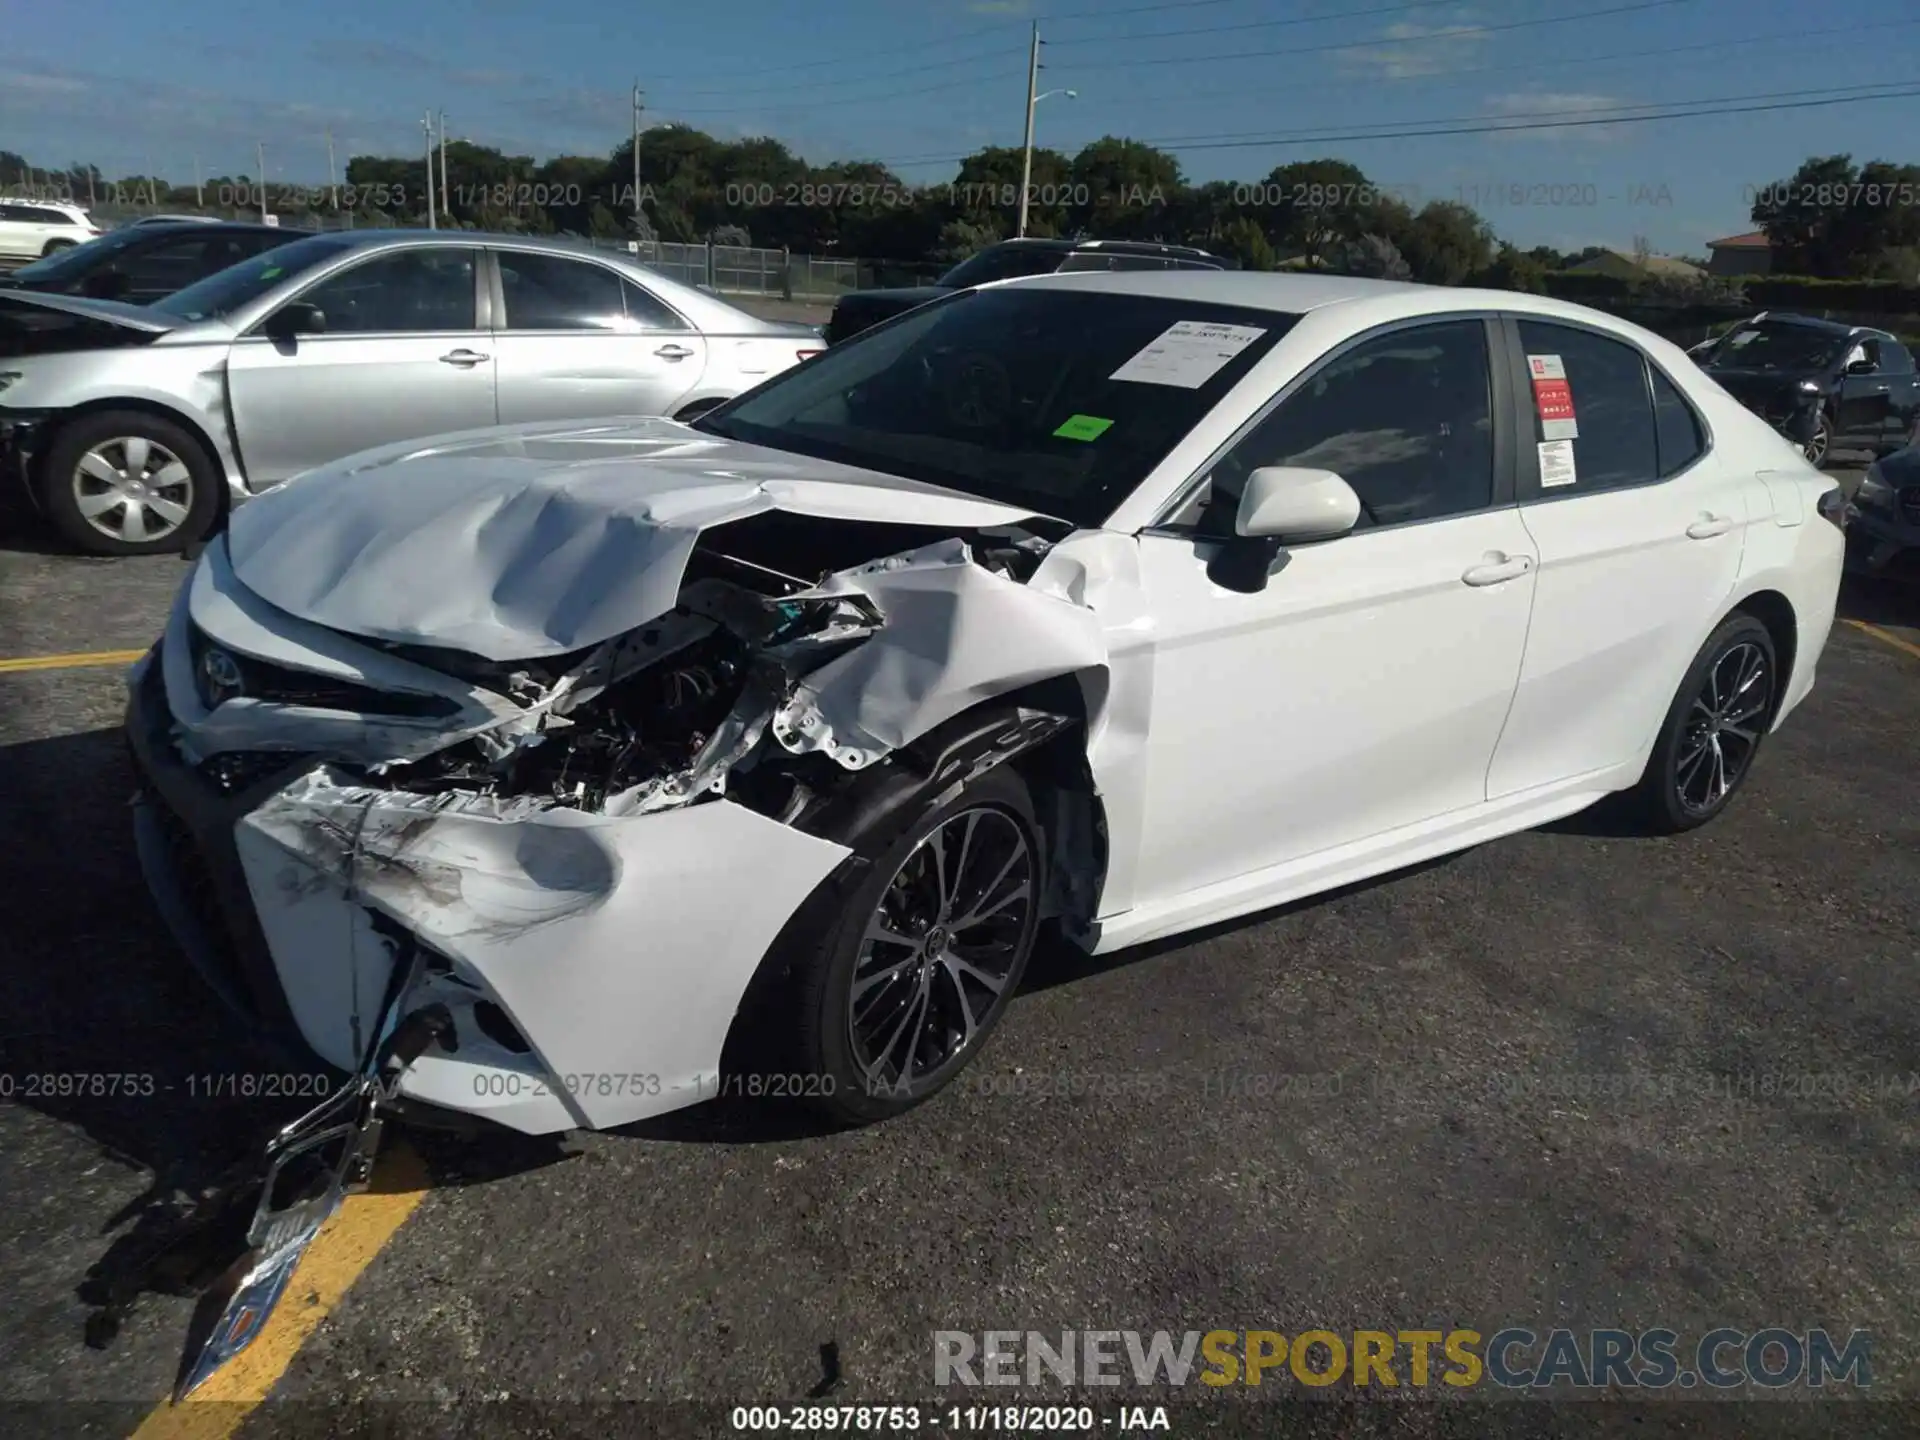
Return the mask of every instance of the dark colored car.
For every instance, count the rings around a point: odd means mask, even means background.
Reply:
[[[143,304],[163,299],[212,274],[300,237],[298,233],[270,226],[233,222],[174,221],[142,223],[118,229],[0,276],[0,290],[15,289]]]
[[[1870,577],[1920,581],[1920,433],[1915,433],[1916,444],[1874,462],[1853,497],[1848,529],[1847,568]]]
[[[1859,449],[1885,455],[1906,445],[1920,419],[1920,378],[1911,355],[1898,339],[1884,331],[1795,315],[1764,312],[1690,352],[1702,368],[1741,403],[1802,443],[1809,462],[1820,466],[1831,449]]]
[[[824,334],[830,346],[894,316],[959,290],[1022,276],[1060,272],[1133,269],[1232,269],[1230,263],[1199,248],[1150,242],[1025,238],[998,242],[963,261],[928,286],[850,292],[837,303]]]

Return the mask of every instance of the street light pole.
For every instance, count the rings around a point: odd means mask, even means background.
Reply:
[[[328,158],[327,168],[331,206],[337,212],[339,208],[339,200],[336,179],[337,171],[333,137],[330,128],[325,132]]]
[[[258,165],[260,192],[260,211],[262,223],[266,223],[268,215],[268,201],[263,142],[256,142],[256,156]]]
[[[632,148],[633,198],[636,239],[640,232],[639,218],[642,214],[641,193],[641,146],[643,103],[643,91],[636,80],[632,94]]]
[[[1031,33],[1029,70],[1024,135],[1022,180],[1018,205],[1017,237],[1025,237],[1028,215],[1028,197],[1031,179],[1035,111],[1037,103],[1037,80],[1039,65],[1040,41],[1037,22],[1033,22]]]
[[[423,119],[423,132],[425,136],[426,190],[429,229],[437,229],[437,219],[435,207],[434,166],[433,162],[434,154],[432,116],[429,112]]]
[[[440,193],[440,208],[442,215],[450,218],[450,209],[448,197],[447,135],[444,109],[439,114]]]

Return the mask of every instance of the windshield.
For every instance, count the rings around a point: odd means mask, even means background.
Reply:
[[[15,279],[28,284],[61,284],[84,275],[105,260],[141,242],[153,240],[153,226],[141,229],[130,228],[111,232],[16,269],[13,273]]]
[[[1054,272],[1060,266],[1063,256],[1059,250],[1026,246],[991,246],[956,266],[940,278],[939,285],[949,288],[967,288],[1006,279]]]
[[[1156,297],[1022,286],[964,293],[914,311],[824,352],[696,421],[696,428],[721,436],[903,476],[1093,527],[1098,526],[1297,320],[1297,316]]]
[[[1845,337],[1809,326],[1780,322],[1763,322],[1734,328],[1716,346],[1709,357],[1711,365],[1735,369],[1756,369],[1772,371],[1803,371],[1824,369],[1838,359]]]
[[[152,308],[188,321],[223,318],[292,277],[338,255],[353,242],[339,236],[312,236],[283,245],[220,271],[155,303]]]

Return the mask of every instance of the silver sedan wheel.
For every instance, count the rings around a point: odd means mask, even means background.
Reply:
[[[138,545],[165,537],[185,522],[193,505],[193,478],[186,464],[162,444],[143,437],[131,436],[105,440],[89,449],[77,463],[71,479],[76,507],[87,523],[106,537]]]

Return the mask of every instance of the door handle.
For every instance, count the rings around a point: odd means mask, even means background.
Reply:
[[[467,349],[460,348],[440,357],[440,362],[464,368],[468,368],[486,361],[489,357],[484,354]]]
[[[1889,384],[1878,384],[1872,387],[1874,393],[1890,393],[1891,388]]]
[[[1529,572],[1533,565],[1533,558],[1525,555],[1509,557],[1495,552],[1488,555],[1482,563],[1468,569],[1461,578],[1468,586],[1481,587],[1499,584],[1519,577]]]
[[[1729,517],[1705,514],[1688,526],[1685,533],[1690,539],[1704,539],[1716,537],[1726,533],[1733,527],[1733,520]]]
[[[690,357],[695,353],[692,349],[675,344],[667,344],[658,348],[653,352],[656,356],[672,361],[677,361]]]

